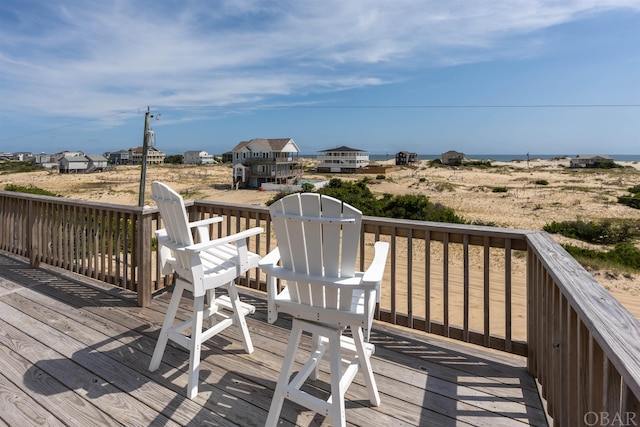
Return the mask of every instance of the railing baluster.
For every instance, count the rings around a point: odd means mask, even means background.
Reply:
[[[469,236],[464,234],[463,239],[463,341],[469,342]]]
[[[412,229],[409,229],[407,239],[407,316],[408,328],[414,328],[413,319],[413,302],[412,281],[413,259],[413,238]]]
[[[425,233],[425,283],[425,331],[430,333],[432,332],[431,321],[431,259],[430,255],[431,249],[431,233],[427,230]]]
[[[490,347],[490,274],[490,240],[489,236],[483,236],[483,292],[484,324],[484,339],[483,337],[484,346]]]
[[[443,309],[443,316],[444,336],[450,337],[449,322],[449,253],[449,233],[445,233],[443,240]]]
[[[511,240],[506,238],[505,243],[505,311],[504,309],[505,317],[505,349],[508,353],[512,351],[512,276],[512,267],[511,263],[512,259],[511,246]]]

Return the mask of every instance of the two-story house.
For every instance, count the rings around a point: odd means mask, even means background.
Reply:
[[[209,154],[205,151],[185,151],[183,157],[183,164],[190,164],[199,165],[208,164],[212,164],[216,163],[215,159],[213,154]]]
[[[369,165],[369,152],[344,146],[335,148],[319,151],[317,157],[318,162],[317,167],[317,171],[323,173],[355,173],[357,169],[364,168]]]
[[[298,181],[302,173],[302,162],[299,158],[299,149],[295,142],[292,138],[267,139],[261,138],[256,138],[238,143],[232,150],[233,158],[233,180],[234,188],[260,188],[263,183],[270,183],[291,185]]]
[[[165,158],[165,154],[156,148],[154,147],[149,147],[147,151],[147,164],[160,164],[164,163]],[[142,164],[143,154],[143,147],[129,148],[130,160],[131,164]]]

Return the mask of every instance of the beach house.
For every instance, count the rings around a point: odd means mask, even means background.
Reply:
[[[207,164],[212,164],[216,163],[215,159],[213,154],[210,154],[205,151],[200,151],[194,150],[196,151],[188,151],[184,152],[183,159],[183,163],[186,164],[200,165]]]
[[[441,155],[441,160],[442,164],[447,165],[451,165],[453,166],[461,164],[465,157],[464,153],[459,152],[452,150],[446,152]]]
[[[409,152],[405,151],[401,151],[396,154],[396,162],[395,160],[396,165],[409,165],[413,164],[418,161],[418,157],[417,153]]]
[[[604,155],[578,155],[570,160],[570,168],[592,168],[604,166],[609,166],[613,164],[614,160],[610,156]]]
[[[345,146],[342,146],[331,149],[319,151],[317,157],[318,162],[317,167],[317,171],[323,173],[355,173],[358,169],[367,167],[369,164],[369,152],[364,150],[357,149]]]
[[[166,155],[155,147],[149,147],[147,151],[147,164],[160,164],[164,162]],[[130,161],[131,164],[142,164],[143,154],[143,147],[138,147],[129,149]]]
[[[241,141],[232,149],[233,159],[233,182],[234,188],[260,188],[263,183],[286,184],[295,184],[301,176],[302,170],[302,163],[299,157],[299,148],[292,138],[279,138],[273,139],[255,138],[248,141]]]

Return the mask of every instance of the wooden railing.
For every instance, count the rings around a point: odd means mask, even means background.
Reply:
[[[382,240],[390,243],[390,252],[377,319],[384,321],[527,357],[530,372],[538,379],[556,425],[607,425],[608,420],[640,423],[640,323],[623,307],[546,233],[540,232],[371,217],[364,217],[359,255],[360,268],[365,268],[372,255],[373,241]],[[163,227],[156,209],[94,203],[0,191],[0,249],[29,258],[32,264],[46,263],[137,292],[139,305],[148,305],[154,292],[162,290],[172,279],[160,274],[153,244],[154,231]],[[263,256],[276,245],[266,207],[204,201],[187,202],[190,219],[195,220],[217,215],[226,219],[211,228],[212,237],[221,237],[255,226],[262,226],[267,231],[251,240],[251,249]],[[264,277],[257,268],[241,279],[241,284],[264,291]]]

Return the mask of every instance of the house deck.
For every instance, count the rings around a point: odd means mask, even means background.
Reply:
[[[159,370],[151,374],[147,369],[169,298],[168,293],[156,297],[150,307],[138,308],[135,294],[53,268],[33,268],[20,259],[0,254],[0,426],[47,425],[145,425],[206,425],[239,426],[262,425],[266,417],[288,339],[290,320],[281,319],[273,325],[266,322],[266,306],[263,293],[242,289],[242,299],[255,305],[257,309],[248,322],[255,348],[254,354],[245,354],[235,328],[229,328],[204,346],[200,375],[200,394],[192,401],[184,397],[187,379],[188,352],[169,345]],[[360,374],[347,392],[347,424],[362,426],[395,426],[412,425],[431,426],[474,425],[483,426],[548,425],[534,379],[526,371],[524,359],[388,325],[377,322],[370,337],[377,349],[372,362],[382,401],[380,408],[370,407]],[[280,425],[330,425],[329,421],[286,400]],[[311,393],[325,393],[328,374],[325,369],[308,389]],[[308,338],[302,341],[307,350],[311,346]]]

